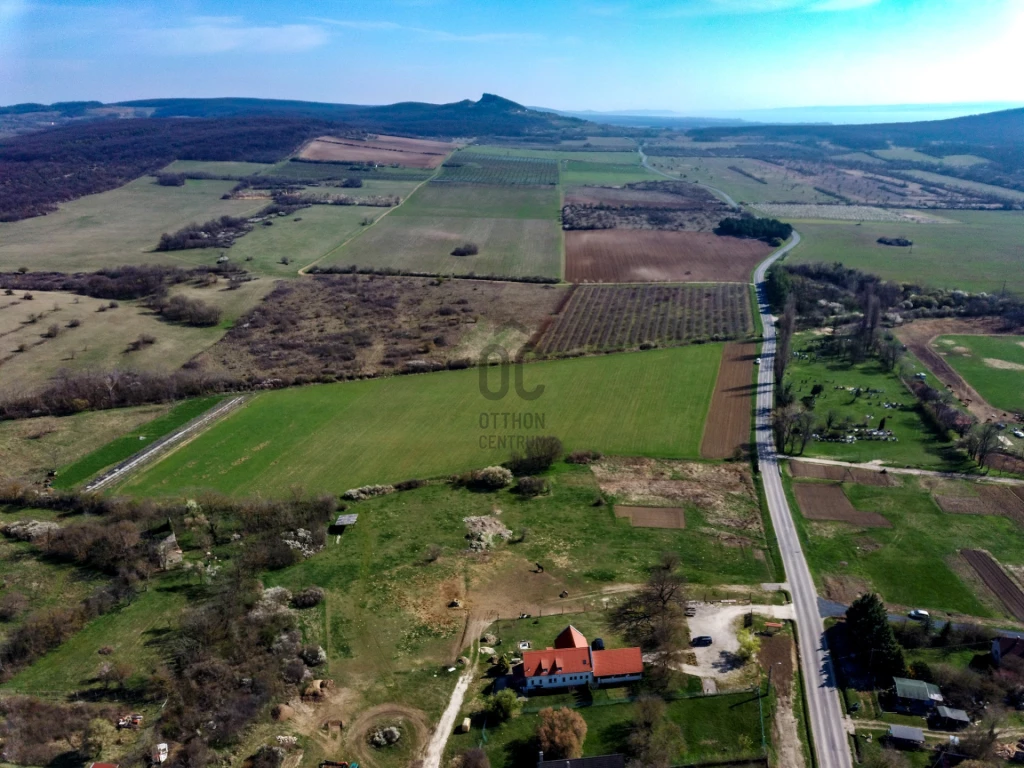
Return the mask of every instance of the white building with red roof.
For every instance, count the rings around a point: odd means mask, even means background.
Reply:
[[[517,686],[529,690],[566,687],[614,685],[641,680],[643,672],[643,664],[640,647],[609,650],[594,650],[582,633],[570,625],[557,636],[553,647],[542,650],[524,651],[522,663],[513,668],[513,677]]]

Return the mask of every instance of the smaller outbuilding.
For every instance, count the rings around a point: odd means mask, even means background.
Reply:
[[[1024,658],[1024,639],[1009,637],[998,637],[992,640],[991,652],[993,661],[998,667],[1004,658],[1009,657]]]
[[[330,532],[340,534],[344,532],[348,527],[356,524],[358,518],[358,514],[340,514],[331,527]]]
[[[887,734],[889,740],[898,748],[917,748],[923,745],[925,740],[922,729],[914,727],[898,725],[891,725]]]
[[[920,680],[895,677],[894,682],[894,691],[897,704],[900,708],[911,711],[929,711],[944,701],[941,691],[937,686]]]
[[[943,730],[958,730],[970,726],[970,718],[964,710],[947,707],[940,705],[935,708],[935,712],[933,719],[937,727]]]

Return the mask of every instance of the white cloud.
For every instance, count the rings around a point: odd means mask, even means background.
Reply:
[[[309,50],[325,44],[329,38],[326,30],[319,26],[306,24],[258,25],[247,24],[241,17],[194,17],[181,26],[141,30],[138,40],[152,52],[176,55],[214,54],[238,51],[249,51],[255,53],[291,53]]]
[[[310,21],[358,30],[374,30],[403,31],[415,33],[436,41],[447,42],[464,42],[479,43],[502,42],[534,42],[542,40],[544,36],[530,33],[504,32],[494,32],[467,34],[461,34],[440,30],[429,29],[409,26],[387,21],[360,21],[342,20],[318,17],[309,17]]]
[[[840,11],[855,10],[877,4],[881,0],[822,0],[810,6],[809,10],[814,11]]]
[[[855,10],[877,4],[882,0],[695,0],[691,2],[685,2],[668,11],[657,14],[664,16],[691,16],[733,14],[754,14],[793,11],[807,11],[814,12]]]

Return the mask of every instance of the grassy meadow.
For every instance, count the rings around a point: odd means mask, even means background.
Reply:
[[[184,187],[158,186],[152,177],[145,176],[112,191],[87,196],[61,205],[57,212],[16,222],[0,223],[0,271],[12,271],[23,266],[32,270],[85,271],[128,264],[179,263],[175,253],[155,253],[154,249],[162,233],[175,231],[192,222],[201,222],[224,215],[240,216],[254,212],[263,206],[263,200],[220,200],[221,196],[234,186],[234,182],[221,180],[187,181]],[[205,255],[215,258],[212,252]]]
[[[998,336],[955,335],[941,337],[934,342],[935,349],[942,354],[953,368],[963,376],[972,387],[993,406],[1009,411],[1024,411],[1024,336]]]
[[[444,184],[429,183],[424,185],[391,215],[402,217],[428,217],[437,216],[461,218],[558,219],[560,212],[560,198],[557,189],[546,187],[517,187],[490,185]]]
[[[906,172],[920,181],[942,185],[950,188],[963,190],[972,193],[987,195],[1018,202],[1024,200],[1024,193],[1013,189],[960,179],[956,177],[928,171],[912,170]]]
[[[502,436],[558,435],[569,449],[590,449],[612,454],[696,458],[722,349],[719,344],[530,364],[521,367],[526,392],[541,384],[545,388],[538,400],[521,400],[513,387],[503,401],[488,400],[481,393],[478,369],[313,386],[264,393],[128,483],[126,490],[137,495],[181,493],[201,487],[232,493],[282,494],[298,484],[310,491],[340,492],[359,485],[441,475],[505,461],[512,449],[498,442]],[[503,417],[487,417],[490,413],[542,414],[544,426],[526,430],[503,425]],[[499,389],[499,367],[487,369],[492,393]]]
[[[808,396],[815,384],[821,384],[824,390],[815,398],[813,411],[819,424],[831,410],[836,413],[838,420],[849,419],[854,426],[865,424],[874,429],[885,419],[885,428],[893,431],[899,441],[888,442],[861,440],[853,443],[809,441],[804,455],[854,462],[882,461],[892,466],[908,466],[946,470],[962,470],[968,468],[964,456],[956,450],[953,442],[942,439],[926,425],[917,409],[917,402],[893,373],[886,371],[874,358],[853,366],[844,361],[815,356],[810,344],[815,336],[805,333],[796,337],[793,347],[797,353],[810,354],[810,358],[794,357],[788,369],[785,380],[791,384],[797,402]],[[863,392],[857,397],[853,389],[881,389],[881,394]],[[908,357],[908,363],[916,370],[924,370],[922,365]],[[884,408],[883,403],[899,403],[899,408]],[[929,372],[931,386],[942,386]]]
[[[173,173],[207,173],[212,175],[229,176],[241,178],[246,176],[257,175],[267,171],[272,168],[273,164],[237,161],[210,161],[188,160],[176,160],[162,170]]]
[[[803,239],[787,259],[794,263],[835,262],[881,276],[887,279],[941,288],[996,292],[1006,289],[1024,295],[1024,271],[1020,245],[1024,237],[1024,212],[1008,211],[967,211],[943,210],[940,215],[957,223],[943,224],[926,224],[883,222],[823,221],[793,221]],[[880,245],[877,241],[881,236],[910,238],[914,243],[912,249]]]
[[[892,523],[892,528],[860,528],[847,523],[811,521],[798,514],[794,515],[804,543],[809,565],[819,585],[826,593],[844,583],[846,590],[876,590],[888,604],[902,608],[920,608],[972,616],[1008,619],[1001,604],[990,596],[958,554],[961,548],[987,549],[1002,565],[1024,566],[1024,533],[1016,522],[1004,517],[943,513],[933,500],[929,489],[937,482],[932,479],[901,476],[899,487],[870,487],[845,483],[844,490],[855,508],[880,514]],[[953,495],[974,495],[971,483],[942,480],[936,492]],[[793,494],[789,493],[794,512],[800,509]]]
[[[776,202],[824,203],[835,203],[837,198],[815,191],[812,183],[798,174],[774,165],[747,158],[685,157],[651,156],[648,161],[651,166],[666,173],[677,176],[686,181],[708,184],[722,190],[741,203]],[[766,182],[762,183],[730,169],[730,166],[740,168]]]

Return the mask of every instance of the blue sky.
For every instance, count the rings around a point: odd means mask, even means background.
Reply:
[[[691,114],[793,106],[1011,101],[1024,101],[1024,0],[490,0],[318,0],[306,3],[224,0],[96,0],[0,0],[0,103],[81,99],[117,100],[177,96],[246,96],[373,104],[407,100],[448,102],[492,92],[529,105],[598,110],[665,109]]]

